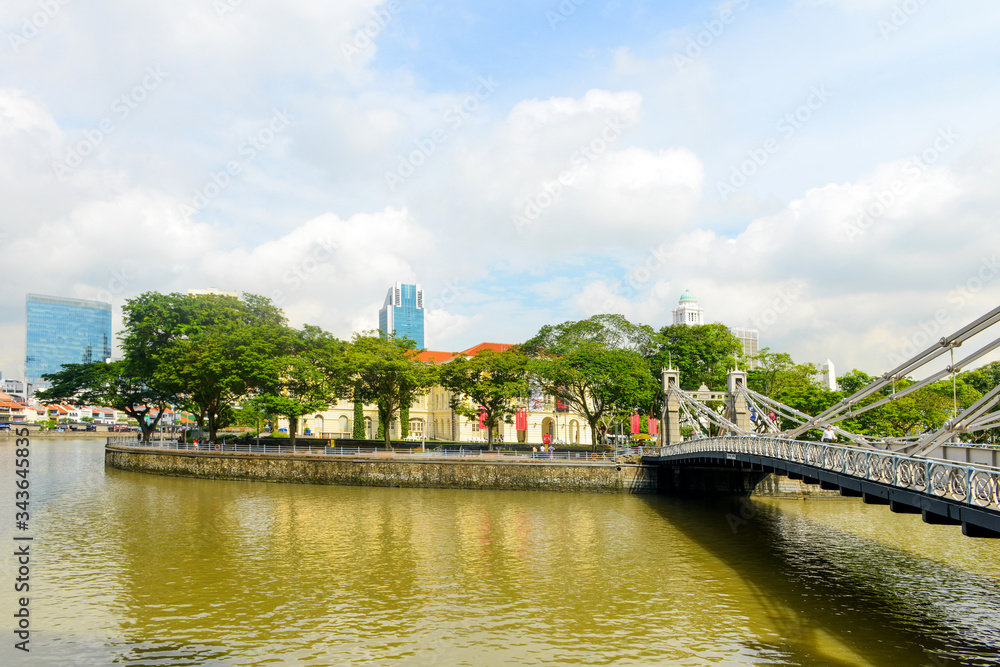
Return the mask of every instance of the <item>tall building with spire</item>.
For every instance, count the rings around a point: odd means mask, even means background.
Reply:
[[[422,287],[418,284],[404,284],[397,282],[388,290],[383,306],[379,311],[379,328],[384,336],[390,336],[399,338],[408,337],[415,341],[417,349],[425,349],[424,334],[424,300]]]

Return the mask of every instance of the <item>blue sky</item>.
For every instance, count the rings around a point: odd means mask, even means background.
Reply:
[[[25,292],[108,300],[117,308],[141,292],[213,287],[273,296],[296,324],[318,324],[343,337],[374,327],[385,290],[396,280],[422,283],[428,300],[427,345],[449,351],[484,341],[519,342],[548,324],[612,311],[657,327],[668,324],[680,294],[690,287],[712,321],[761,328],[762,344],[806,360],[878,372],[932,328],[954,329],[996,305],[1000,291],[994,260],[1000,155],[1000,12],[993,1],[946,3],[935,0],[734,0],[725,2],[553,1],[429,2],[346,0],[326,5],[296,0],[272,6],[259,0],[97,0],[86,4],[11,0],[0,7],[0,250],[7,287],[0,294],[0,370],[6,378],[23,373]]]

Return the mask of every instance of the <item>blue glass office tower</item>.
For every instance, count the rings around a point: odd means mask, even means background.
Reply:
[[[39,387],[50,385],[41,379],[41,375],[58,372],[63,364],[76,363],[104,362],[111,357],[112,341],[111,304],[103,302],[28,294],[26,301],[26,355],[25,370],[26,382]]]
[[[420,285],[404,284],[397,282],[389,289],[383,306],[379,313],[379,328],[385,335],[399,338],[408,337],[416,341],[416,349],[424,349],[424,305],[423,292]]]

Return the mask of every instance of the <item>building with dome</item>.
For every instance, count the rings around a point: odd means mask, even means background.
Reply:
[[[678,308],[672,311],[674,325],[683,325],[692,326],[705,324],[704,309],[699,307],[696,299],[690,290],[685,290],[679,301]],[[755,358],[759,351],[759,332],[755,329],[730,327],[729,331],[740,341],[750,369],[756,368],[760,363]]]
[[[678,308],[672,311],[673,315],[673,324],[679,324],[692,326],[705,324],[704,317],[704,310],[698,306],[696,299],[690,290],[686,290],[680,297]]]

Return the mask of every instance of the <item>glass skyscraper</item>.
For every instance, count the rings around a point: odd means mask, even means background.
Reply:
[[[26,346],[25,379],[27,383],[40,387],[49,385],[41,379],[42,375],[60,371],[63,364],[76,363],[104,362],[111,357],[112,343],[111,304],[102,302],[40,295],[28,293],[26,301]]]
[[[379,312],[379,329],[387,336],[394,336],[398,338],[408,337],[415,341],[417,349],[424,349],[424,307],[423,290],[419,284],[402,284],[398,282],[389,289],[383,306]]]

